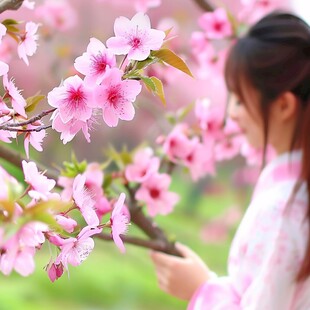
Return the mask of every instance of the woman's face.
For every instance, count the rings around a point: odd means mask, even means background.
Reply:
[[[250,145],[251,145],[255,148],[263,148],[264,144],[263,131],[263,122],[260,114],[259,107],[259,99],[257,94],[253,91],[244,91],[244,100],[247,102],[241,102],[239,98],[234,94],[232,92],[228,105],[228,114],[231,119],[236,122],[247,139]]]

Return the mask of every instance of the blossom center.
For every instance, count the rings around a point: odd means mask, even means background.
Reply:
[[[114,87],[110,89],[108,96],[108,98],[107,98],[111,106],[116,107],[119,100],[120,100],[121,96],[118,89]]]
[[[224,24],[221,22],[215,22],[214,27],[215,30],[219,32],[221,32]]]
[[[97,56],[93,55],[91,61],[91,66],[95,74],[100,74],[105,72],[106,71],[107,63],[106,57],[100,53]]]
[[[136,49],[140,47],[141,45],[141,39],[137,37],[133,37],[135,38],[132,38],[131,42],[130,42],[133,49]]]
[[[156,188],[152,188],[151,190],[150,188],[150,195],[153,199],[157,199],[160,195],[160,191]]]
[[[81,104],[80,103],[86,100],[85,94],[81,88],[83,88],[80,86],[76,89],[75,90],[72,86],[68,91],[68,100],[71,106],[77,107]]]

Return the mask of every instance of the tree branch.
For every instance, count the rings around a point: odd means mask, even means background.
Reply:
[[[209,4],[207,0],[193,0],[202,10],[211,12],[215,9],[214,8],[211,4]]]
[[[16,127],[23,126],[34,123],[35,122],[42,119],[44,117],[48,115],[56,110],[56,108],[54,108],[49,110],[43,111],[39,114],[34,116],[31,118],[25,121],[21,122],[9,123],[1,125],[0,124],[0,129],[7,130],[8,127]]]
[[[21,6],[22,5],[24,0],[0,0],[0,13],[1,13],[7,10],[18,10]]]
[[[134,237],[126,235],[122,235],[120,236],[124,243],[132,244],[138,246],[150,249],[157,251],[166,252],[166,247],[165,243],[159,240],[148,240],[137,237]],[[113,241],[112,237],[110,234],[104,233],[100,233],[102,234],[94,235],[94,237],[95,237],[102,240],[109,241]]]

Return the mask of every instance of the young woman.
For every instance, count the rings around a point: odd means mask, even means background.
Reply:
[[[307,24],[292,14],[276,12],[265,17],[252,27],[245,36],[237,41],[231,49],[226,65],[226,81],[232,96],[228,108],[229,116],[238,123],[248,140],[253,146],[266,148],[266,144],[271,144],[277,152],[277,157],[265,166],[259,178],[250,204],[238,229],[230,250],[227,276],[219,277],[208,268],[193,251],[181,244],[176,244],[184,258],[175,257],[157,252],[152,252],[151,256],[155,266],[160,287],[172,295],[190,301],[188,309],[195,310],[229,310],[240,309],[279,310],[294,309],[303,310],[310,309],[310,167],[310,30]]]

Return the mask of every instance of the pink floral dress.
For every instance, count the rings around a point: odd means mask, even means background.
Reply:
[[[189,304],[188,310],[235,310],[239,309],[254,310],[310,310],[310,278],[302,283],[297,283],[295,279],[302,262],[307,244],[309,225],[305,217],[308,200],[306,184],[302,184],[291,203],[288,203],[300,172],[301,166],[301,151],[281,155],[268,164],[262,172],[255,189],[252,201],[238,229],[231,247],[228,264],[228,276],[222,277],[214,276],[197,290]]]

